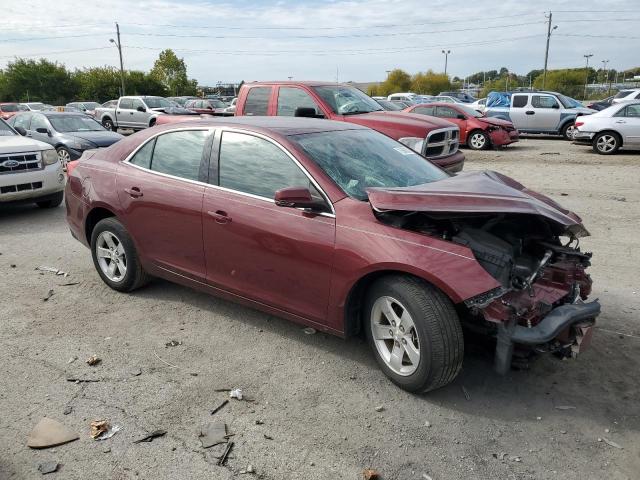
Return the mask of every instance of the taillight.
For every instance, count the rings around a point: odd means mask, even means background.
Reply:
[[[67,163],[66,167],[67,171],[67,175],[70,176],[80,161],[76,160],[75,161],[71,161]]]
[[[584,122],[580,122],[578,121],[576,122],[575,123],[575,127],[579,127],[584,125]]]

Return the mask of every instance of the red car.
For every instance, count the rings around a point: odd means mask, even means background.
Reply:
[[[215,99],[196,99],[190,100],[185,103],[185,108],[192,110],[200,114],[205,114],[223,116],[231,116],[224,111],[229,106],[222,101]]]
[[[17,113],[23,111],[29,110],[25,107],[23,107],[17,103],[0,103],[0,118],[7,120],[9,119]]]
[[[466,144],[470,149],[481,150],[491,147],[505,146],[518,141],[519,137],[518,130],[514,128],[512,122],[492,117],[488,117],[468,106],[457,104],[430,103],[416,105],[406,108],[404,112],[440,117],[458,125],[460,129],[460,144]]]
[[[67,218],[73,236],[90,248],[96,270],[108,287],[128,293],[156,276],[243,303],[302,324],[344,337],[364,332],[383,372],[402,388],[419,393],[451,383],[461,369],[464,349],[462,326],[497,337],[496,366],[502,373],[509,368],[514,345],[524,351],[553,351],[570,357],[586,346],[600,308],[598,302],[583,303],[591,291],[591,279],[585,271],[592,255],[579,251],[577,238],[588,234],[577,215],[496,172],[473,172],[451,176],[402,144],[376,131],[343,122],[294,118],[237,117],[215,121],[192,121],[146,129],[104,149],[92,151],[70,165],[65,195]]]

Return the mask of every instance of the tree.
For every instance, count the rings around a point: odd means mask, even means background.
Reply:
[[[170,93],[164,84],[157,79],[154,75],[139,71],[127,71],[125,78],[127,93],[133,95],[145,95],[166,96]]]
[[[174,52],[170,49],[166,49],[161,52],[150,73],[154,78],[162,84],[171,95],[196,95],[197,81],[188,79],[186,65],[183,58],[178,58]]]
[[[567,69],[547,71],[546,81],[543,89],[559,92],[574,98],[582,98],[584,94],[585,77],[588,71],[584,68],[578,69]],[[543,85],[543,75],[539,75],[533,82],[533,88],[542,89]]]
[[[97,67],[80,70],[76,70],[74,76],[79,88],[76,100],[95,100],[101,102],[118,98],[120,94],[121,78],[120,70],[108,66],[103,67]]]
[[[436,73],[429,69],[426,73],[417,72],[412,78],[411,83],[411,91],[421,94],[427,94],[436,95],[442,91],[450,90],[451,86],[451,83],[447,75],[443,73]]]
[[[411,76],[406,72],[400,69],[393,69],[388,75],[385,81],[376,88],[377,95],[386,96],[393,93],[409,91],[411,86]]]
[[[6,68],[2,73],[2,79],[0,83],[0,98],[7,101],[41,101],[56,104],[63,104],[72,99],[77,91],[77,84],[72,76],[63,65],[43,59],[37,61],[17,58],[14,62],[9,62]]]

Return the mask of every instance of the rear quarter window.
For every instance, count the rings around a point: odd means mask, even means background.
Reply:
[[[528,96],[526,95],[514,95],[513,100],[513,105],[512,103],[513,108],[522,108],[526,106],[528,102]]]

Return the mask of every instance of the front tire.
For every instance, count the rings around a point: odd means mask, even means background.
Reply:
[[[36,202],[36,205],[40,208],[46,209],[51,208],[55,208],[59,206],[62,202],[64,197],[64,192],[60,191],[55,194],[50,198],[46,200]]]
[[[608,155],[615,154],[620,147],[621,143],[620,137],[616,133],[610,132],[603,132],[596,135],[593,141],[593,150],[597,153],[603,155]]]
[[[399,275],[391,275],[383,278],[374,283],[367,293],[365,304],[365,328],[370,346],[382,371],[399,387],[410,392],[420,393],[436,389],[453,381],[461,369],[464,351],[463,336],[459,319],[451,301],[440,291],[423,280],[414,277]]]
[[[480,130],[473,130],[469,135],[467,141],[467,145],[470,149],[475,150],[482,150],[487,149],[491,142],[488,135]]]
[[[115,218],[111,217],[102,220],[97,223],[91,234],[91,248],[94,265],[103,281],[112,289],[123,292],[130,292],[148,283],[149,279],[148,275],[143,269],[132,239],[123,225]]]
[[[574,122],[570,122],[563,126],[561,133],[564,139],[572,141],[574,138],[576,131],[575,123]]]

